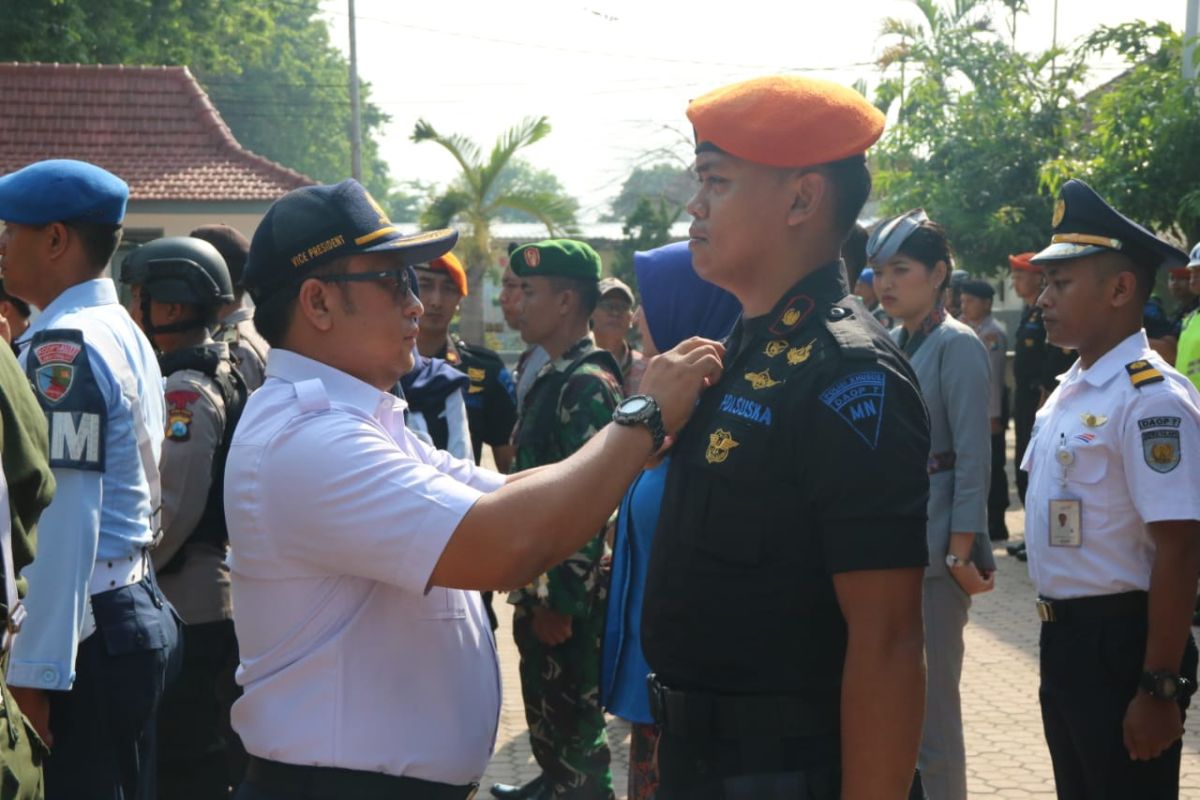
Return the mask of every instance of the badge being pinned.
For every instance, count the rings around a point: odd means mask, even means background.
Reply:
[[[190,407],[200,396],[198,392],[182,390],[166,392],[165,397],[168,406],[165,437],[172,441],[183,442],[190,440],[190,428],[193,418],[193,413]]]
[[[820,395],[821,401],[831,409],[857,433],[871,449],[875,449],[878,443],[885,397],[886,378],[882,371],[867,371],[850,375],[827,388]]]
[[[1180,442],[1180,435],[1178,430],[1159,429],[1155,430],[1146,430],[1141,433],[1145,463],[1153,470],[1160,473],[1168,473],[1175,469],[1181,461]]]
[[[706,450],[706,460],[712,464],[723,463],[728,457],[731,450],[739,445],[730,432],[723,429],[717,429],[709,435],[709,444]]]

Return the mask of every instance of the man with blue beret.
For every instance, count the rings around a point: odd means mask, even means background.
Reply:
[[[519,651],[521,683],[533,754],[543,775],[523,786],[494,785],[491,793],[498,798],[565,798],[599,800],[613,797],[610,755],[599,697],[599,652],[605,606],[599,563],[604,550],[603,527],[598,527],[590,540],[573,555],[547,569],[527,586],[510,594],[509,602],[514,605],[513,635]],[[610,421],[622,395],[622,370],[611,353],[599,347],[589,332],[589,320],[600,298],[601,258],[588,243],[567,239],[552,239],[522,246],[510,255],[510,265],[522,284],[520,331],[526,343],[544,348],[550,361],[539,370],[520,406],[512,441],[515,447],[514,472],[561,462],[583,446]]]
[[[0,179],[0,247],[6,290],[43,311],[15,345],[49,424],[49,456],[59,491],[44,515],[38,559],[29,567],[28,617],[12,651],[7,676],[19,703],[51,750],[45,769],[47,798],[155,798],[155,720],[163,686],[177,654],[178,620],[156,583],[148,552],[157,539],[160,490],[158,467],[165,417],[161,373],[152,347],[119,303],[115,285],[103,273],[119,242],[128,189],[122,180],[97,166],[79,161],[57,160],[35,163]]]
[[[803,76],[771,76],[739,82],[693,99],[686,112],[695,130],[698,190],[689,203],[691,251],[696,274],[735,295],[744,311],[727,344],[722,379],[707,391],[674,445],[648,570],[641,639],[652,675],[651,707],[658,726],[659,800],[726,798],[844,800],[905,797],[913,781],[925,703],[922,582],[927,560],[929,422],[914,373],[905,357],[858,299],[850,296],[839,254],[872,187],[864,153],[883,134],[884,116],[852,88]]]
[[[1038,299],[1049,343],[1078,351],[1078,359],[1039,411],[1021,466],[1027,471],[1026,536],[1029,570],[1036,591],[1040,633],[1040,704],[1060,799],[1177,798],[1184,714],[1195,687],[1198,652],[1189,630],[1200,558],[1200,461],[1200,392],[1152,349],[1143,326],[1143,309],[1159,270],[1187,263],[1187,255],[1116,211],[1082,181],[1069,180],[1059,190],[1050,245],[1031,259],[1045,270],[1046,286]]]

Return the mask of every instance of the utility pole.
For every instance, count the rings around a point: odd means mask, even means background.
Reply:
[[[350,91],[351,107],[351,144],[352,176],[357,181],[362,182],[361,139],[361,119],[357,62],[356,33],[355,0],[348,0],[349,26]]]
[[[1052,43],[1052,49],[1057,50],[1057,35],[1058,27],[1059,7],[1058,0],[1054,0],[1053,16]],[[1052,81],[1056,75],[1056,66],[1057,54],[1052,57],[1051,68]]]
[[[1198,72],[1194,54],[1197,43],[1197,34],[1200,27],[1200,0],[1187,0],[1187,11],[1184,41],[1183,64],[1183,79],[1188,80],[1196,80]]]

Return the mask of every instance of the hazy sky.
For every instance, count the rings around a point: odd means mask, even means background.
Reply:
[[[408,141],[416,119],[426,117],[440,132],[465,134],[488,150],[498,134],[525,116],[547,114],[555,132],[524,152],[531,163],[553,171],[582,205],[585,220],[604,210],[633,166],[656,148],[669,148],[685,158],[690,150],[680,133],[688,130],[684,110],[690,98],[721,85],[765,73],[802,72],[847,83],[864,77],[872,88],[879,78],[873,62],[882,48],[878,33],[882,19],[891,16],[914,19],[920,14],[907,0],[792,0],[734,0],[725,4],[649,0],[461,0],[456,2],[357,0],[359,72],[373,87],[372,99],[392,117],[381,143],[395,179],[446,182],[456,174],[455,162],[439,146]],[[1099,26],[1139,18],[1167,21],[1182,30],[1188,0],[1058,0],[1058,42],[1069,43]],[[1018,19],[1017,46],[1029,52],[1050,46],[1055,0],[1028,0],[1033,12]],[[336,44],[348,51],[347,0],[326,0],[323,4]],[[1096,83],[1115,74],[1119,62],[1110,58],[1096,66]]]

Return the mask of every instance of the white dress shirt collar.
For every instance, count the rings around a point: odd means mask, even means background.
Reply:
[[[1143,329],[1129,336],[1102,356],[1087,369],[1082,369],[1079,361],[1066,373],[1067,377],[1064,382],[1070,382],[1076,378],[1082,379],[1095,388],[1101,388],[1114,377],[1122,372],[1126,364],[1141,358],[1150,345]]]
[[[407,409],[407,403],[401,398],[380,390],[349,374],[332,366],[292,351],[280,348],[272,348],[268,356],[265,373],[267,378],[275,377],[291,383],[297,383],[308,380],[320,380],[330,401],[346,404],[382,421],[387,424],[394,415]]]
[[[18,344],[22,344],[27,341],[36,333],[52,327],[59,317],[70,312],[102,305],[119,304],[119,299],[115,285],[110,278],[99,278],[71,286],[60,294],[44,308],[21,338]]]

